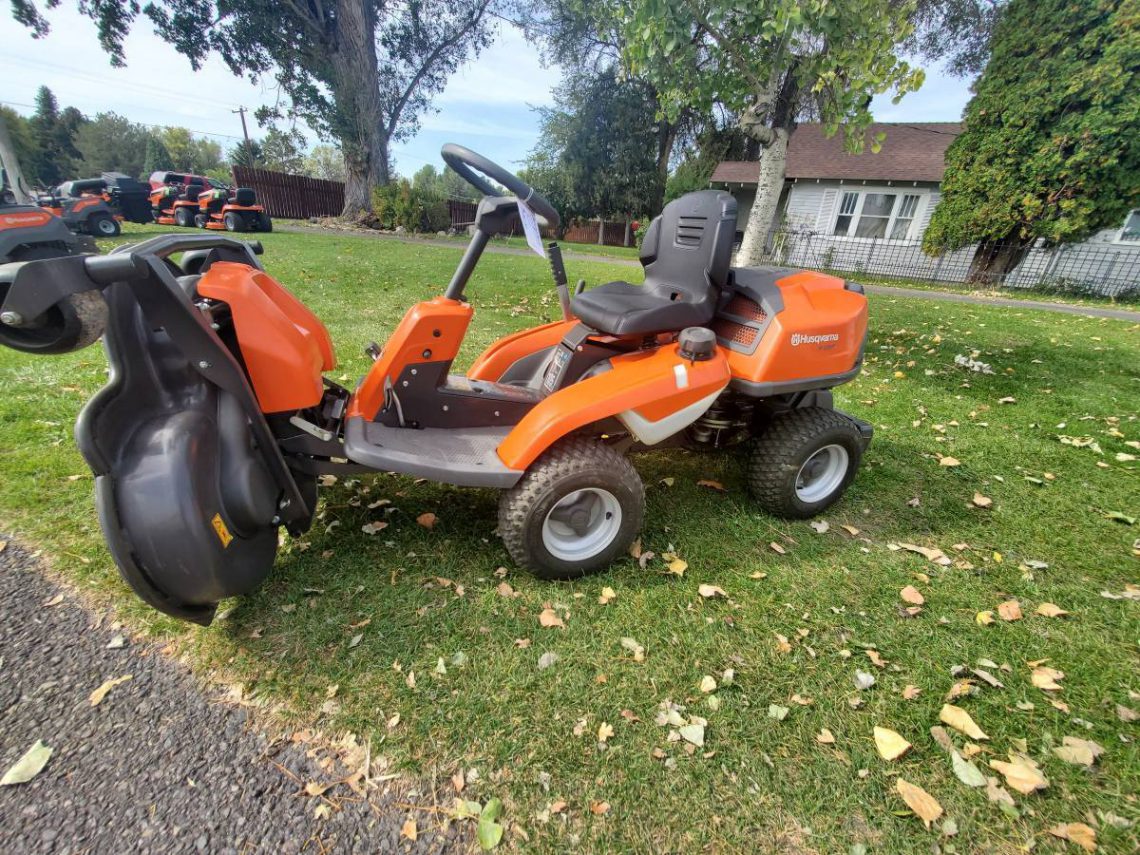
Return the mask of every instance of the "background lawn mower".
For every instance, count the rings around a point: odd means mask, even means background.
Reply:
[[[59,185],[52,194],[39,197],[39,203],[62,219],[73,232],[100,237],[113,237],[120,233],[119,223],[123,220],[139,223],[148,223],[152,221],[146,185],[122,173],[108,172],[97,178],[72,180]]]
[[[195,224],[201,228],[234,232],[272,232],[272,220],[261,205],[256,204],[256,193],[250,188],[238,188],[232,192],[227,188],[215,188],[199,194],[199,211],[195,218]]]
[[[188,228],[194,226],[195,217],[199,210],[198,200],[201,193],[205,192],[209,189],[202,178],[186,183],[169,183],[152,189],[149,197],[154,222],[163,225],[174,225]]]
[[[628,453],[671,446],[714,450],[748,443],[748,483],[761,508],[786,517],[807,518],[836,502],[854,477],[872,428],[834,409],[830,389],[853,378],[861,368],[868,305],[860,287],[832,276],[772,268],[733,269],[729,266],[737,203],[723,191],[700,191],[671,202],[649,227],[641,253],[645,284],[613,282],[571,295],[557,244],[548,249],[564,319],[507,336],[491,345],[462,376],[450,371],[474,312],[463,291],[488,241],[537,215],[553,227],[560,219],[549,203],[519,178],[464,147],[446,145],[444,160],[483,194],[471,241],[443,295],[412,306],[383,348],[368,347],[374,363],[353,392],[322,376],[335,367],[334,349],[322,322],[260,267],[258,246],[220,235],[163,235],[100,257],[68,257],[0,267],[3,296],[0,342],[29,351],[20,335],[63,300],[105,299],[109,383],[82,409],[75,436],[94,476],[102,532],[125,579],[144,600],[168,614],[207,625],[220,599],[251,591],[273,567],[280,525],[299,535],[314,519],[318,474],[371,471],[403,473],[458,485],[500,489],[499,529],[511,559],[547,579],[571,579],[605,567],[627,550],[642,526],[645,493]],[[76,346],[98,334],[100,317],[90,314]],[[488,177],[516,196],[498,195]]]

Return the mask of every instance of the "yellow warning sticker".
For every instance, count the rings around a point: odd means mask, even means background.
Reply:
[[[213,527],[224,548],[228,547],[233,540],[233,536],[219,514],[215,514],[211,521]]]

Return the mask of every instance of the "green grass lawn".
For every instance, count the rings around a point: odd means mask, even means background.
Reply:
[[[101,543],[87,472],[70,436],[75,413],[105,376],[98,349],[52,359],[2,352],[0,523],[82,588],[110,602],[140,632],[167,639],[201,671],[234,682],[275,709],[283,727],[354,733],[406,772],[436,777],[445,808],[456,769],[478,770],[463,796],[504,800],[508,847],[543,852],[951,852],[1080,851],[1046,832],[1060,822],[1093,824],[1102,852],[1134,852],[1140,818],[1140,724],[1122,722],[1115,707],[1140,708],[1140,600],[1120,596],[1140,578],[1140,526],[1111,518],[1140,514],[1140,428],[1140,327],[1126,322],[916,300],[873,298],[865,371],[837,394],[838,405],[876,425],[876,436],[848,496],[826,515],[827,531],[759,514],[747,497],[739,456],[663,451],[635,459],[648,491],[643,549],[677,554],[689,564],[683,576],[667,574],[664,560],[622,560],[606,573],[575,583],[543,583],[511,567],[496,534],[496,494],[384,476],[342,481],[327,491],[310,534],[284,543],[273,574],[259,593],[227,604],[228,616],[207,629],[181,626],[138,605],[120,582]],[[266,266],[325,320],[341,350],[335,380],[352,382],[367,369],[363,345],[386,337],[410,303],[443,290],[460,251],[344,236],[278,233],[264,236]],[[556,306],[545,261],[488,254],[467,289],[477,313],[462,365],[497,336],[553,318]],[[930,733],[959,667],[986,669],[1004,688],[972,676],[974,693],[957,698],[990,739],[950,736],[983,772],[1002,780],[986,763],[1020,749],[1039,764],[1049,787],[1003,807],[960,781]],[[708,720],[704,745],[690,747],[654,719],[667,702]],[[895,792],[898,777],[923,787],[946,812],[928,831]],[[1105,751],[1091,770],[1066,763],[1051,751],[1068,735],[1097,741]],[[874,727],[892,728],[914,745],[892,763],[875,753]],[[572,262],[570,279],[629,278],[629,267]],[[1034,688],[1026,662],[1040,660],[1064,673],[1059,692]],[[975,354],[996,372],[980,375],[954,365],[954,356]],[[899,591],[910,584],[926,599],[921,612],[909,617]],[[899,546],[903,543],[943,550],[947,567]],[[537,616],[549,604],[566,628],[542,629]],[[1003,621],[997,607],[1014,598],[1023,618]],[[392,524],[374,537],[360,527],[381,516]],[[1070,613],[1053,619],[1034,613],[1046,601]],[[857,670],[876,677],[871,689],[855,688]],[[702,598],[701,584],[720,586],[727,597]],[[621,639],[643,645],[644,661],[636,661]],[[1064,444],[1058,437],[1090,437],[1098,446]],[[439,518],[430,531],[415,521],[429,511]],[[706,674],[720,684],[713,693],[699,688]],[[724,493],[697,484],[703,478],[723,483]],[[825,727],[835,743],[816,740]]]

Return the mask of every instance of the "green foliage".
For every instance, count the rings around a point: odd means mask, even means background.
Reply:
[[[297,129],[282,130],[275,126],[270,128],[261,141],[261,159],[265,168],[286,173],[299,174],[303,171],[305,138]]]
[[[555,101],[560,106],[540,109],[540,143],[528,159],[528,169],[541,183],[534,185],[557,207],[564,218],[628,215],[659,208],[663,188],[656,158],[658,140],[655,119],[657,106],[653,91],[637,80],[625,78],[612,67],[601,72],[571,75],[557,88]]]
[[[302,161],[302,174],[315,178],[326,180],[345,182],[345,166],[343,154],[335,146],[327,145],[317,145],[312,148]]]
[[[256,140],[243,140],[234,146],[229,153],[229,160],[233,166],[252,168],[259,168],[263,166],[261,146]]]
[[[426,164],[412,176],[412,187],[428,195],[443,199],[463,200],[477,202],[480,197],[477,191],[457,173],[446,166],[441,170],[437,170],[432,164]]]
[[[992,57],[967,108],[965,132],[949,147],[942,199],[924,236],[924,247],[933,253],[982,241],[1028,242],[1039,237],[1058,242],[1079,241],[1106,227],[1120,225],[1128,210],[1140,204],[1140,21],[1140,3],[1136,0],[1011,0],[995,33]]]
[[[719,102],[734,112],[748,110],[746,128],[762,139],[764,126],[790,129],[799,113],[811,109],[833,133],[842,125],[859,132],[871,122],[870,97],[894,89],[899,95],[919,87],[924,75],[897,56],[896,45],[910,34],[909,6],[888,0],[841,0],[805,3],[795,0],[757,0],[746,5],[730,0],[634,0],[618,9],[625,41],[625,55],[634,71],[656,83],[665,113],[674,117],[687,107],[708,110]],[[848,133],[847,140],[853,148],[861,144],[861,133]]]
[[[164,168],[188,172],[194,174],[204,174],[221,166],[223,157],[221,145],[207,138],[195,136],[184,127],[172,126],[163,128],[155,134],[169,155],[168,164]]]
[[[81,156],[77,171],[85,175],[97,175],[104,171],[118,171],[133,176],[142,174],[146,158],[147,143],[151,135],[147,128],[112,112],[99,113],[95,118],[80,127],[75,138],[75,146]]]
[[[388,184],[375,187],[372,195],[373,213],[380,228],[391,229],[400,227],[412,232],[435,232],[445,230],[450,227],[450,217],[446,200],[431,192],[415,187],[406,179],[401,178]]]
[[[73,143],[79,127],[87,120],[79,111],[71,107],[61,110],[54,95],[48,87],[42,85],[37,92],[35,113],[26,123],[35,147],[26,161],[22,161],[26,179],[46,188],[51,188],[74,175],[76,164],[80,156]]]
[[[143,168],[140,174],[145,177],[150,175],[157,171],[162,171],[174,169],[174,161],[166,147],[157,135],[152,135],[147,138]]]

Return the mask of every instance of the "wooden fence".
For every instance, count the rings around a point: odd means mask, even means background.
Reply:
[[[598,244],[599,230],[597,219],[569,225],[563,238],[567,242]],[[603,245],[620,246],[625,246],[626,225],[624,222],[617,222],[605,221],[603,229]],[[636,244],[631,225],[630,234],[630,246]]]
[[[450,217],[451,227],[457,229],[463,229],[474,223],[477,210],[477,203],[452,199],[448,199],[447,203]]]
[[[338,216],[345,206],[344,183],[261,169],[234,166],[232,170],[235,184],[240,187],[249,187],[255,191],[258,203],[264,206],[267,212],[274,217],[293,219],[305,219],[311,217]]]

